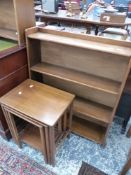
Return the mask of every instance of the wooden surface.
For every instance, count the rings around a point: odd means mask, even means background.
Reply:
[[[99,103],[95,103],[91,101],[87,100],[82,100],[84,99],[77,98],[74,102],[74,114],[77,115],[81,118],[86,119],[84,120],[89,120],[105,126],[109,124],[110,122],[111,124],[111,119],[110,117],[112,112],[112,108],[106,107],[108,106],[100,105]]]
[[[36,46],[35,45],[35,49],[31,49],[30,53],[32,53],[31,60],[31,62],[34,62],[33,65],[40,62],[48,63],[55,66],[55,65],[60,67],[77,71],[93,75],[100,78],[101,77],[105,78],[119,82],[121,82],[123,78],[123,74],[125,73],[127,65],[129,60],[122,56],[118,55],[113,55],[113,57],[112,58],[112,54],[93,50],[93,51],[89,49],[86,49],[79,47],[70,46],[62,44],[53,43],[51,42],[41,41],[40,48],[41,48],[40,52],[37,48],[37,53],[41,54],[40,56],[35,55],[36,50]],[[120,70],[122,71],[120,73],[119,69]],[[87,66],[88,64],[88,68],[87,70]],[[34,46],[31,47],[34,48]],[[58,51],[61,50],[61,52]],[[115,62],[116,64],[113,63]]]
[[[86,86],[85,86],[71,82],[56,78],[55,78],[51,76],[47,76],[43,74],[43,82],[51,86],[61,89],[65,91],[70,92],[74,94],[76,94],[76,96],[83,98],[87,100],[89,99],[90,100],[94,102],[98,103],[111,107],[113,107],[116,101],[117,95],[112,94],[95,89],[91,88],[89,88]]]
[[[0,27],[0,36],[2,37],[16,41],[18,40],[18,35],[16,35],[17,30],[16,32],[16,30],[5,29],[1,29]]]
[[[78,173],[78,175],[96,175],[94,174],[99,175],[107,175],[107,174],[95,167],[83,161],[80,169]]]
[[[55,166],[55,157],[56,147],[59,142],[69,134],[71,129],[72,115],[72,106],[74,95],[68,93],[42,84],[32,80],[28,79],[12,90],[1,98],[0,101],[3,112],[7,122],[10,129],[11,134],[17,145],[21,148],[21,140],[30,145],[42,151],[45,157],[45,162]],[[31,127],[27,126],[19,135],[15,121],[13,117],[18,117],[31,124]],[[69,116],[67,115],[67,111],[69,111]],[[57,130],[58,134],[55,133]],[[68,123],[67,121],[68,118]]]
[[[21,43],[25,43],[25,29],[35,26],[35,19],[34,4],[34,0],[21,0],[23,1],[19,0],[14,0],[14,7],[15,17],[18,35],[19,46]]]
[[[0,54],[0,97],[9,91],[13,88],[15,87],[23,81],[28,77],[27,64],[27,59],[26,52],[25,48],[15,47],[17,48],[14,48],[9,51]],[[0,135],[4,137],[4,138],[8,138],[10,137],[10,133],[4,116],[0,107]]]
[[[101,144],[102,143],[105,136],[105,131],[106,129],[100,126],[88,121],[81,119],[82,118],[73,117],[72,130],[75,133],[88,139],[96,142]]]
[[[0,63],[0,79],[1,81],[5,78],[10,76],[9,75],[21,68],[26,65],[27,65],[27,61],[26,50],[24,49],[20,49],[22,50],[18,51],[15,53],[11,55],[9,55],[5,57],[1,58]]]
[[[119,41],[81,34],[77,34],[60,31],[45,29],[47,28],[33,28],[26,31],[27,40],[28,56],[28,60],[30,73],[30,77],[36,80],[40,76],[40,81],[60,89],[68,92],[73,93],[81,100],[76,101],[73,111],[77,117],[77,122],[73,117],[73,129],[79,134],[92,140],[95,140],[100,143],[105,144],[105,140],[107,136],[111,123],[113,120],[115,113],[117,107],[129,73],[131,64],[130,57],[131,59],[131,50],[130,43],[125,41]],[[90,123],[88,127],[88,122]]]
[[[80,23],[81,25],[84,24],[84,25],[87,24],[85,25],[90,24],[94,25],[109,26],[123,26],[131,24],[131,21],[128,17],[125,22],[126,23],[122,23],[116,22],[115,24],[110,22],[106,22],[100,21],[100,17],[95,16],[91,15],[89,15],[87,19],[81,19],[81,16],[80,18],[79,14],[72,17],[67,17],[66,15],[67,11],[65,10],[61,10],[56,14],[49,14],[41,12],[37,12],[35,15],[37,16],[35,17],[40,17],[42,21],[46,21],[50,22],[51,20],[55,20],[57,23],[57,19],[59,21],[68,22],[72,22],[72,24],[75,24]]]
[[[24,0],[20,1],[22,0],[1,0],[0,3],[0,36],[14,40],[17,40],[20,46],[21,45],[25,42],[25,37],[24,33],[25,29],[31,27],[35,26],[35,22],[34,5],[34,1],[32,0],[27,0],[29,1]]]
[[[63,115],[65,109],[69,106],[72,101],[74,97],[74,95],[72,95],[66,92],[42,84],[34,81],[32,80],[26,80],[26,81],[8,93],[3,97],[0,100],[1,103],[8,106],[13,109],[22,113],[36,120],[46,124],[50,126],[52,126],[56,123],[59,118],[59,117]],[[38,107],[33,108],[34,104]],[[59,103],[59,109],[57,106]],[[36,105],[36,101],[38,102]]]
[[[38,150],[42,151],[42,145],[39,131],[38,127],[36,127],[32,125],[26,125],[28,126],[24,129],[23,133],[21,133],[20,139],[25,143],[26,143],[33,147],[38,149]]]
[[[12,0],[8,0],[4,1],[6,0],[1,0],[0,3],[0,28],[5,29],[16,30],[16,23],[15,18],[14,7],[13,2]]]
[[[40,63],[36,65],[32,67],[31,66],[31,70],[42,73],[43,74],[49,75],[54,77],[59,78],[63,80],[69,81],[85,86],[89,87],[103,91],[108,92],[106,93],[116,94],[114,95],[118,94],[118,90],[120,85],[120,83],[106,79],[95,76],[81,72],[69,69],[68,68],[66,69],[62,67],[53,65],[52,64],[44,63]]]
[[[44,41],[53,42],[62,44],[70,46],[79,47],[81,42],[81,48],[93,50],[97,51],[101,51],[102,50],[103,52],[119,55],[130,57],[131,55],[131,48],[123,47],[119,46],[115,46],[111,47],[113,46],[108,44],[102,43],[94,42],[86,40],[77,39],[72,37],[73,38],[71,38],[64,36],[58,35],[60,36],[52,35],[54,34],[43,33],[37,32],[39,33],[34,33],[29,35],[28,38],[34,39],[38,39]]]

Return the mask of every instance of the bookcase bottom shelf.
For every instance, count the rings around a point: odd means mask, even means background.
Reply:
[[[88,139],[96,142],[100,144],[104,144],[104,140],[106,132],[106,130],[107,128],[100,126],[99,125],[85,120],[77,117],[75,116],[73,117],[72,128],[72,132],[73,132],[79,135]]]

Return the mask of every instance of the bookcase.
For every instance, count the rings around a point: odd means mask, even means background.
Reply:
[[[23,81],[28,78],[27,61],[27,57],[25,45],[25,29],[31,27],[35,25],[34,1],[32,0],[0,0],[0,97],[2,96],[13,88],[15,87]],[[11,137],[7,123],[0,107],[0,135],[7,139]],[[17,124],[20,125],[24,123],[20,122]]]
[[[106,39],[101,37],[85,35],[86,34],[75,34],[66,32],[34,27],[26,30],[26,35],[28,58],[28,63],[30,78],[34,79],[47,84],[63,90],[67,91],[76,95],[73,107],[74,117],[73,115],[72,131],[82,136],[101,144],[105,144],[107,134],[113,120],[114,115],[127,78],[130,68],[131,60],[131,49],[130,42],[111,40],[113,39]]]
[[[25,42],[25,37],[24,33],[26,28],[32,27],[35,26],[35,18],[34,5],[34,1],[32,0],[0,0],[0,37],[6,38],[9,39],[16,41],[18,41],[18,44],[21,45]]]

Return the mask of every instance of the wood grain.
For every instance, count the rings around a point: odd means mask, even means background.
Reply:
[[[29,1],[24,0],[20,1],[22,0],[1,0],[0,3],[0,36],[7,38],[9,38],[13,40],[17,40],[19,45],[23,45],[24,42],[25,44],[25,29],[31,27],[35,26],[35,22],[34,5],[34,1],[32,0],[27,0]]]
[[[77,34],[60,31],[52,30],[44,28],[34,28],[28,30],[26,36],[27,36],[28,52],[28,58],[30,74],[30,77],[36,79],[36,81],[39,76],[44,83],[68,92],[73,93],[77,96],[78,100],[74,106],[73,111],[78,116],[77,121],[73,117],[73,127],[77,133],[86,137],[90,139],[95,140],[100,143],[105,143],[105,138],[106,138],[117,107],[121,95],[124,88],[128,73],[131,66],[130,60],[131,58],[131,46],[129,42],[103,38],[96,36],[91,36],[83,34]]]
[[[67,81],[68,81],[85,86],[92,88],[109,93],[114,94],[114,95],[118,94],[119,86],[120,88],[120,83],[103,78],[99,77],[89,74],[88,74],[74,70],[73,70],[66,68],[66,69],[62,67],[58,66],[56,66],[52,64],[44,63],[45,62],[34,65],[36,66],[31,67],[31,70],[47,75],[57,78]]]
[[[76,94],[76,96],[89,100],[94,101],[94,102],[109,106],[109,107],[113,107],[115,104],[117,97],[117,95],[116,95],[102,91],[96,89],[90,88],[89,87],[74,83],[70,81],[66,81],[61,79],[55,78],[51,76],[48,76],[44,75],[43,78],[43,82],[49,85],[60,89],[71,93]]]
[[[44,62],[56,65],[56,66],[60,66],[63,68],[67,68],[83,72],[101,77],[109,79],[116,81],[121,82],[123,78],[123,75],[126,71],[127,64],[129,63],[129,58],[124,57],[107,53],[104,52],[101,47],[101,52],[100,52],[96,50],[85,49],[81,48],[81,45],[78,49],[74,46],[67,46],[50,42],[41,42],[41,52],[37,52],[37,53],[41,53],[41,62]],[[93,48],[95,48],[95,47],[92,43]],[[39,59],[35,57],[36,61],[37,60]],[[33,56],[31,59],[35,58]],[[99,42],[96,44],[99,45]]]
[[[99,44],[96,42],[88,41],[80,39],[65,37],[67,36],[58,36],[51,34],[43,33],[37,32],[39,33],[34,33],[29,35],[28,37],[32,39],[38,39],[44,41],[52,42],[66,45],[71,46],[79,47],[79,43],[81,43],[81,48],[83,48],[87,49],[100,51],[102,50],[104,52],[118,55],[127,56],[127,57],[131,56],[131,49],[129,48],[124,47],[120,46],[115,46],[111,47],[113,46],[108,44],[103,43],[99,43]]]
[[[73,117],[72,130],[75,133],[81,136],[85,136],[84,137],[96,142],[101,144],[102,142],[103,144],[103,139],[105,135],[105,128],[104,128],[100,126],[95,124],[88,121],[86,121],[82,119],[75,117]]]
[[[20,138],[23,142],[28,144],[33,147],[39,149],[37,150],[43,151],[42,147],[42,143],[41,142],[39,128],[32,125],[27,125],[27,126],[24,130],[20,137]]]
[[[112,113],[112,111],[113,109],[103,105],[98,104],[88,100],[84,100],[80,98],[77,98],[74,102],[74,114],[77,116],[86,120],[89,120],[99,124],[100,125],[102,125],[107,126],[110,122],[111,124],[111,119],[110,117]]]
[[[46,85],[37,82],[32,80],[27,80],[22,83],[22,84],[15,88],[4,96],[5,97],[1,97],[0,102],[7,105],[15,110],[25,114],[26,115],[36,120],[46,124],[50,126],[52,126],[56,123],[60,116],[62,116],[65,111],[65,110],[70,104],[74,98],[74,95],[68,93]],[[35,105],[35,108],[31,107]],[[59,108],[57,107],[59,104]],[[38,101],[38,103],[35,102]]]
[[[16,27],[15,14],[14,9],[13,0],[8,0],[4,1],[6,0],[1,0],[0,3],[0,28],[14,30],[16,31]]]

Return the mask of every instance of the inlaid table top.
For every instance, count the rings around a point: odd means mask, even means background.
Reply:
[[[44,84],[28,79],[12,90],[1,98],[0,99],[0,103],[6,106],[23,114],[35,120],[50,126],[53,126],[57,121],[63,114],[68,107],[69,107],[73,100],[75,96],[69,93],[63,91]]]

